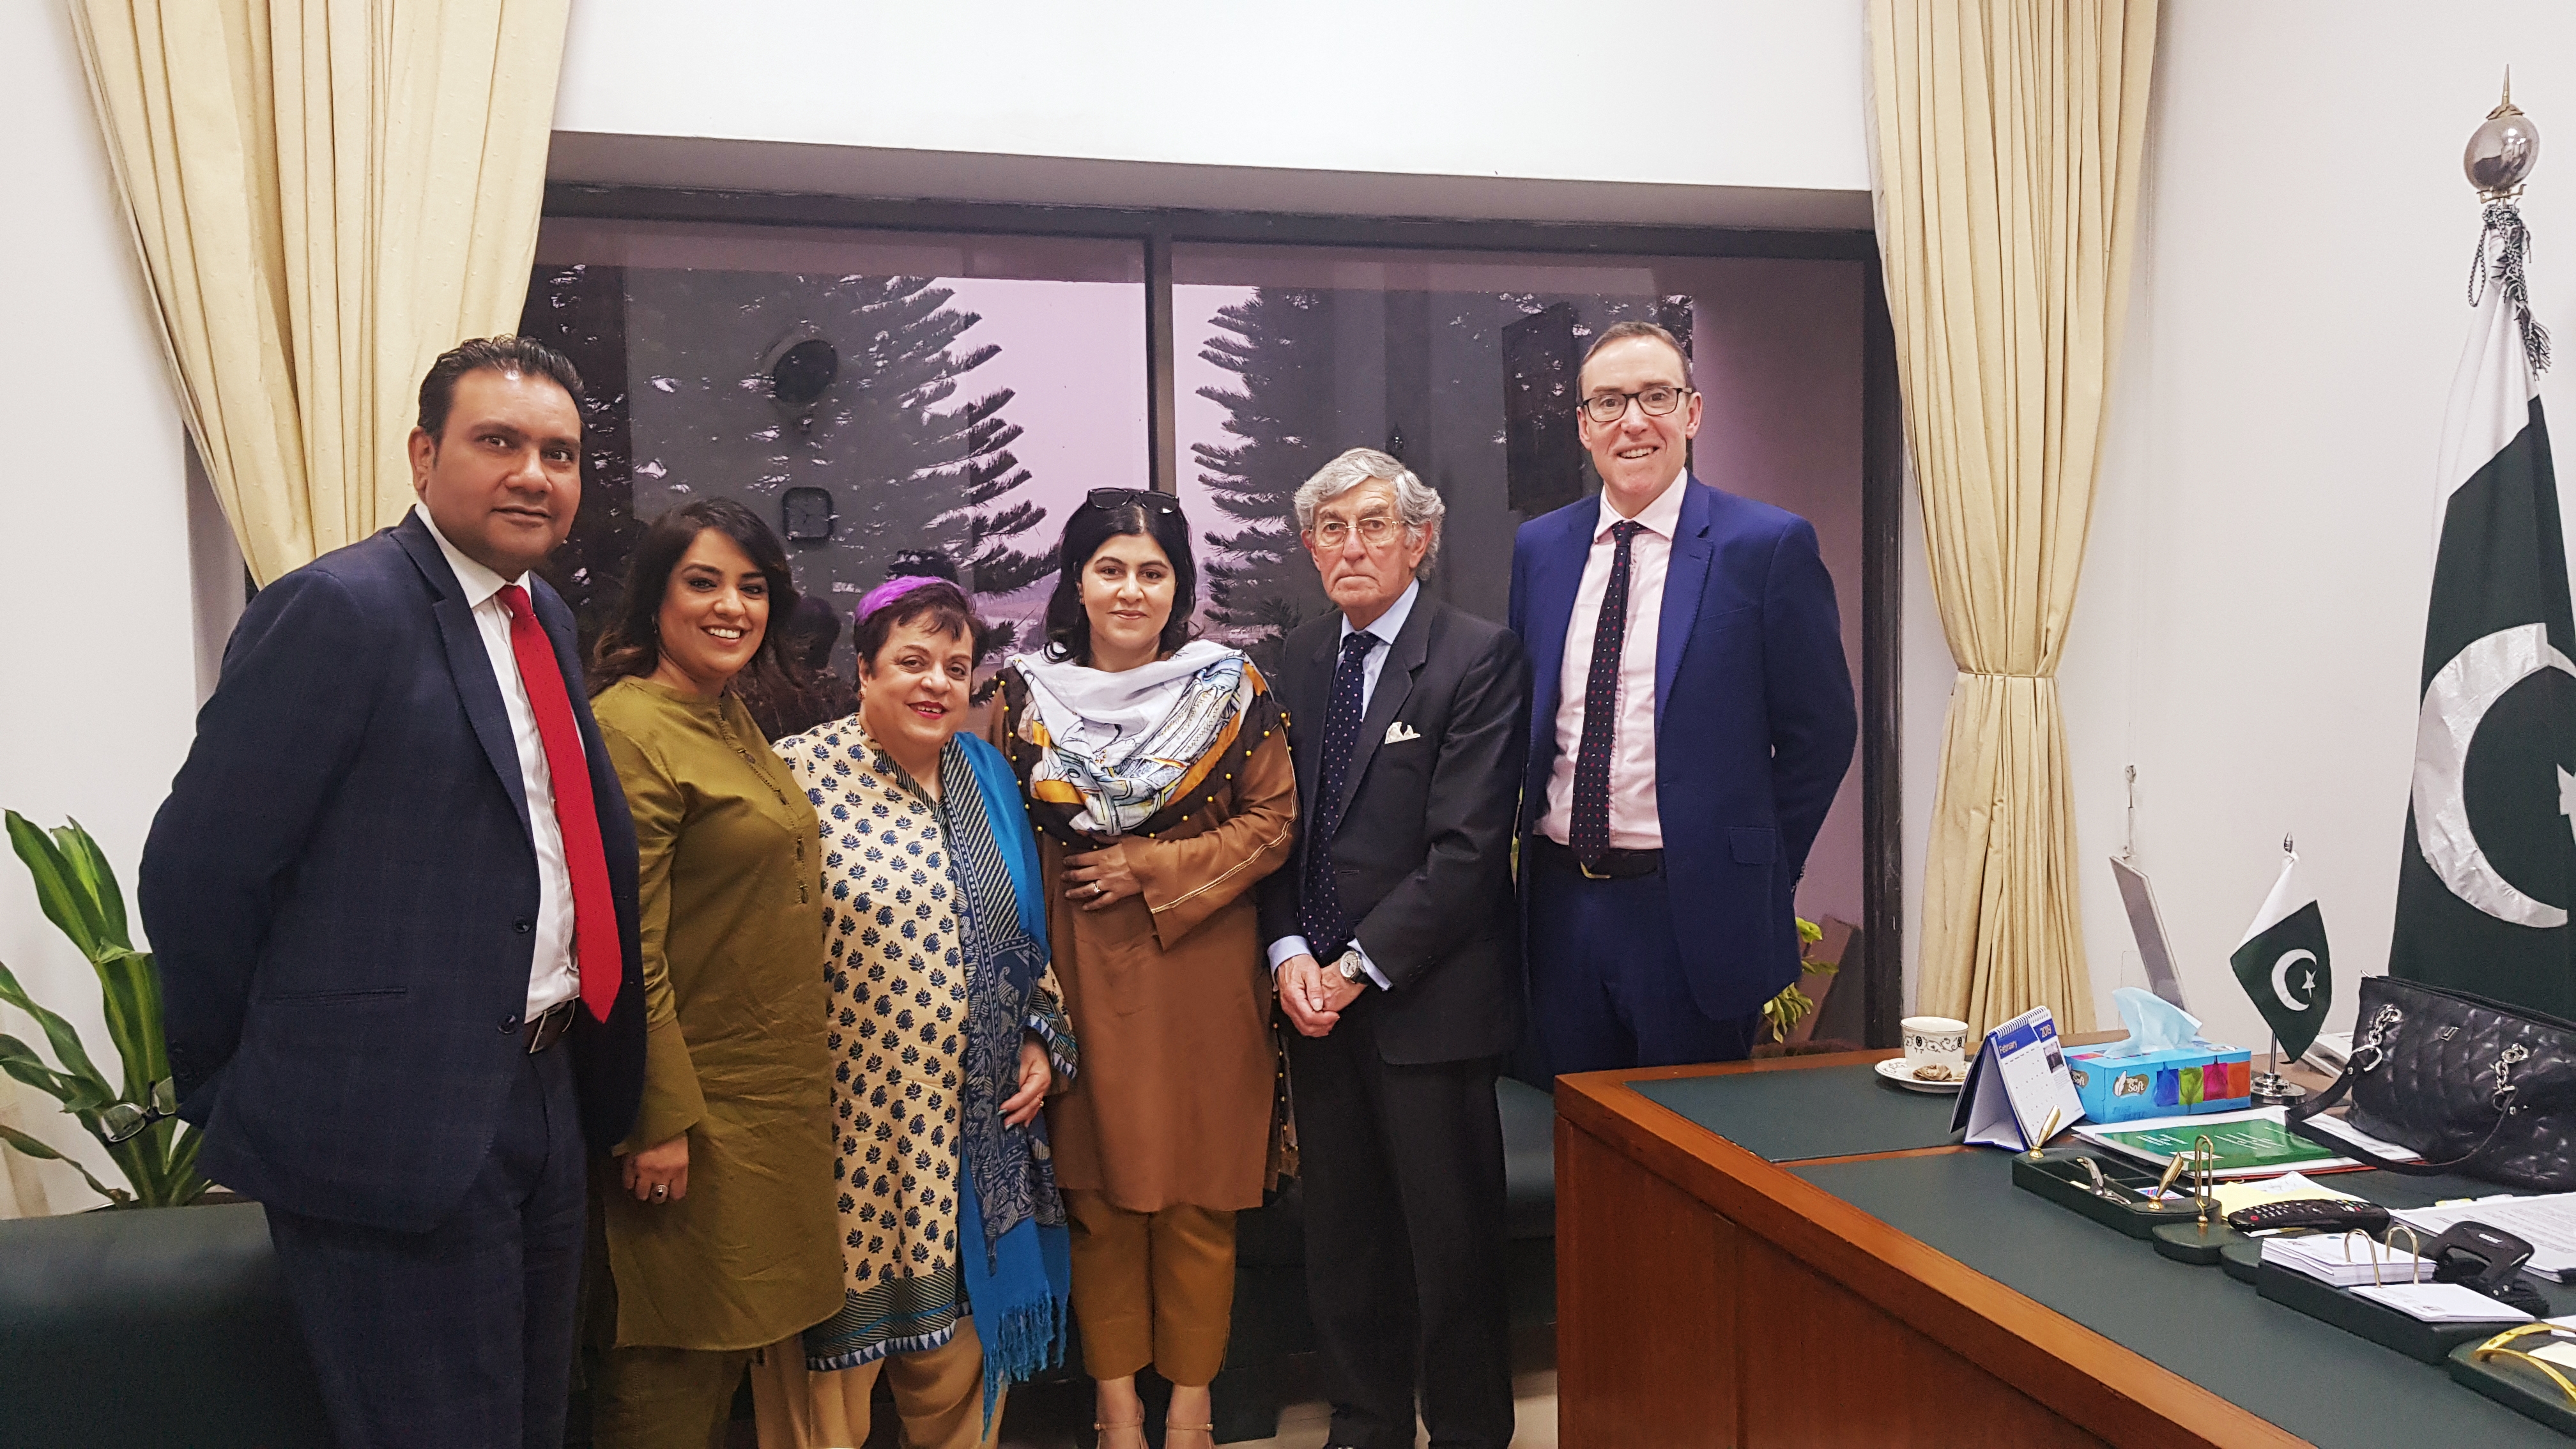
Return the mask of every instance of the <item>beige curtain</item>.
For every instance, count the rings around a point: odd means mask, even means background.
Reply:
[[[1950,697],[1926,868],[1918,1010],[1962,1017],[1977,1031],[2045,1002],[2066,1030],[2088,1030],[2094,1018],[2079,917],[2076,843],[2056,675],[2075,601],[2109,389],[2125,307],[2157,16],[2156,0],[1870,0],[1869,15],[1877,231],[1896,340],[1908,446],[1922,496],[1931,577],[1959,675]]]
[[[252,572],[261,583],[397,520],[413,498],[404,451],[420,377],[435,356],[461,339],[516,329],[532,259],[569,0],[69,0],[114,169],[129,214],[190,430]]]

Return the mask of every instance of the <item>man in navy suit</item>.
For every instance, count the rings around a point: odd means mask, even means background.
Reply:
[[[1765,1003],[1799,975],[1792,900],[1806,855],[1850,763],[1858,726],[1833,589],[1810,524],[1790,513],[1709,487],[1687,474],[1687,447],[1703,415],[1679,341],[1652,323],[1623,322],[1603,331],[1579,372],[1579,432],[1604,484],[1601,493],[1522,525],[1515,544],[1508,620],[1533,662],[1534,696],[1522,811],[1521,882],[1531,1000],[1530,1075],[1739,1059],[1751,1053]]]
[[[202,1171],[260,1202],[342,1446],[561,1445],[585,1214],[585,1147],[606,1151],[627,1132],[640,1091],[643,1033],[633,825],[586,704],[570,610],[532,570],[565,538],[579,502],[580,380],[568,360],[535,342],[505,337],[471,341],[440,357],[423,382],[410,455],[419,505],[402,523],[287,574],[254,597],[228,645],[222,676],[145,848],[139,898],[162,978],[167,1038],[182,1116],[203,1128]]]

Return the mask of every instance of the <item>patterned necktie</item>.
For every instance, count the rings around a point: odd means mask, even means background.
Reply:
[[[1610,774],[1615,742],[1621,662],[1627,624],[1633,538],[1644,526],[1630,519],[1613,524],[1614,556],[1596,625],[1585,691],[1583,723],[1574,775],[1568,835],[1569,847],[1585,868],[1595,867],[1610,848]]]
[[[524,587],[511,583],[498,594],[510,617],[510,643],[538,730],[549,773],[574,904],[574,940],[580,999],[595,1018],[606,1022],[622,978],[622,952],[608,871],[584,748],[552,642],[536,618]]]
[[[1364,629],[1344,639],[1324,726],[1313,821],[1308,833],[1301,927],[1317,960],[1330,962],[1350,944],[1350,930],[1340,904],[1331,855],[1331,841],[1338,828],[1341,798],[1364,710],[1365,664],[1371,649],[1380,641]]]

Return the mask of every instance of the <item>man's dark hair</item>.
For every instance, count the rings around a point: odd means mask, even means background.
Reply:
[[[1674,333],[1662,326],[1649,321],[1627,320],[1610,326],[1597,336],[1587,349],[1578,370],[1578,380],[1594,357],[1605,348],[1616,343],[1637,338],[1651,338],[1670,348],[1681,364],[1685,388],[1693,385],[1689,353]]]
[[[419,391],[418,426],[434,440],[440,439],[450,411],[457,382],[468,373],[484,370],[547,376],[563,387],[577,405],[584,399],[583,382],[569,358],[542,343],[526,337],[504,334],[492,337],[467,340],[437,358],[423,378]]]

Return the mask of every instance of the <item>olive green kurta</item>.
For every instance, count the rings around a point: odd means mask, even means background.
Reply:
[[[689,1135],[686,1199],[649,1205],[620,1190],[614,1165],[595,1169],[592,1190],[602,1199],[617,1306],[616,1345],[712,1350],[750,1349],[773,1343],[831,1316],[841,1304],[841,1257],[832,1194],[833,1136],[829,1113],[828,1001],[814,810],[735,698],[704,699],[631,677],[606,688],[592,703],[636,826],[648,1045],[643,1097],[626,1152]]]

